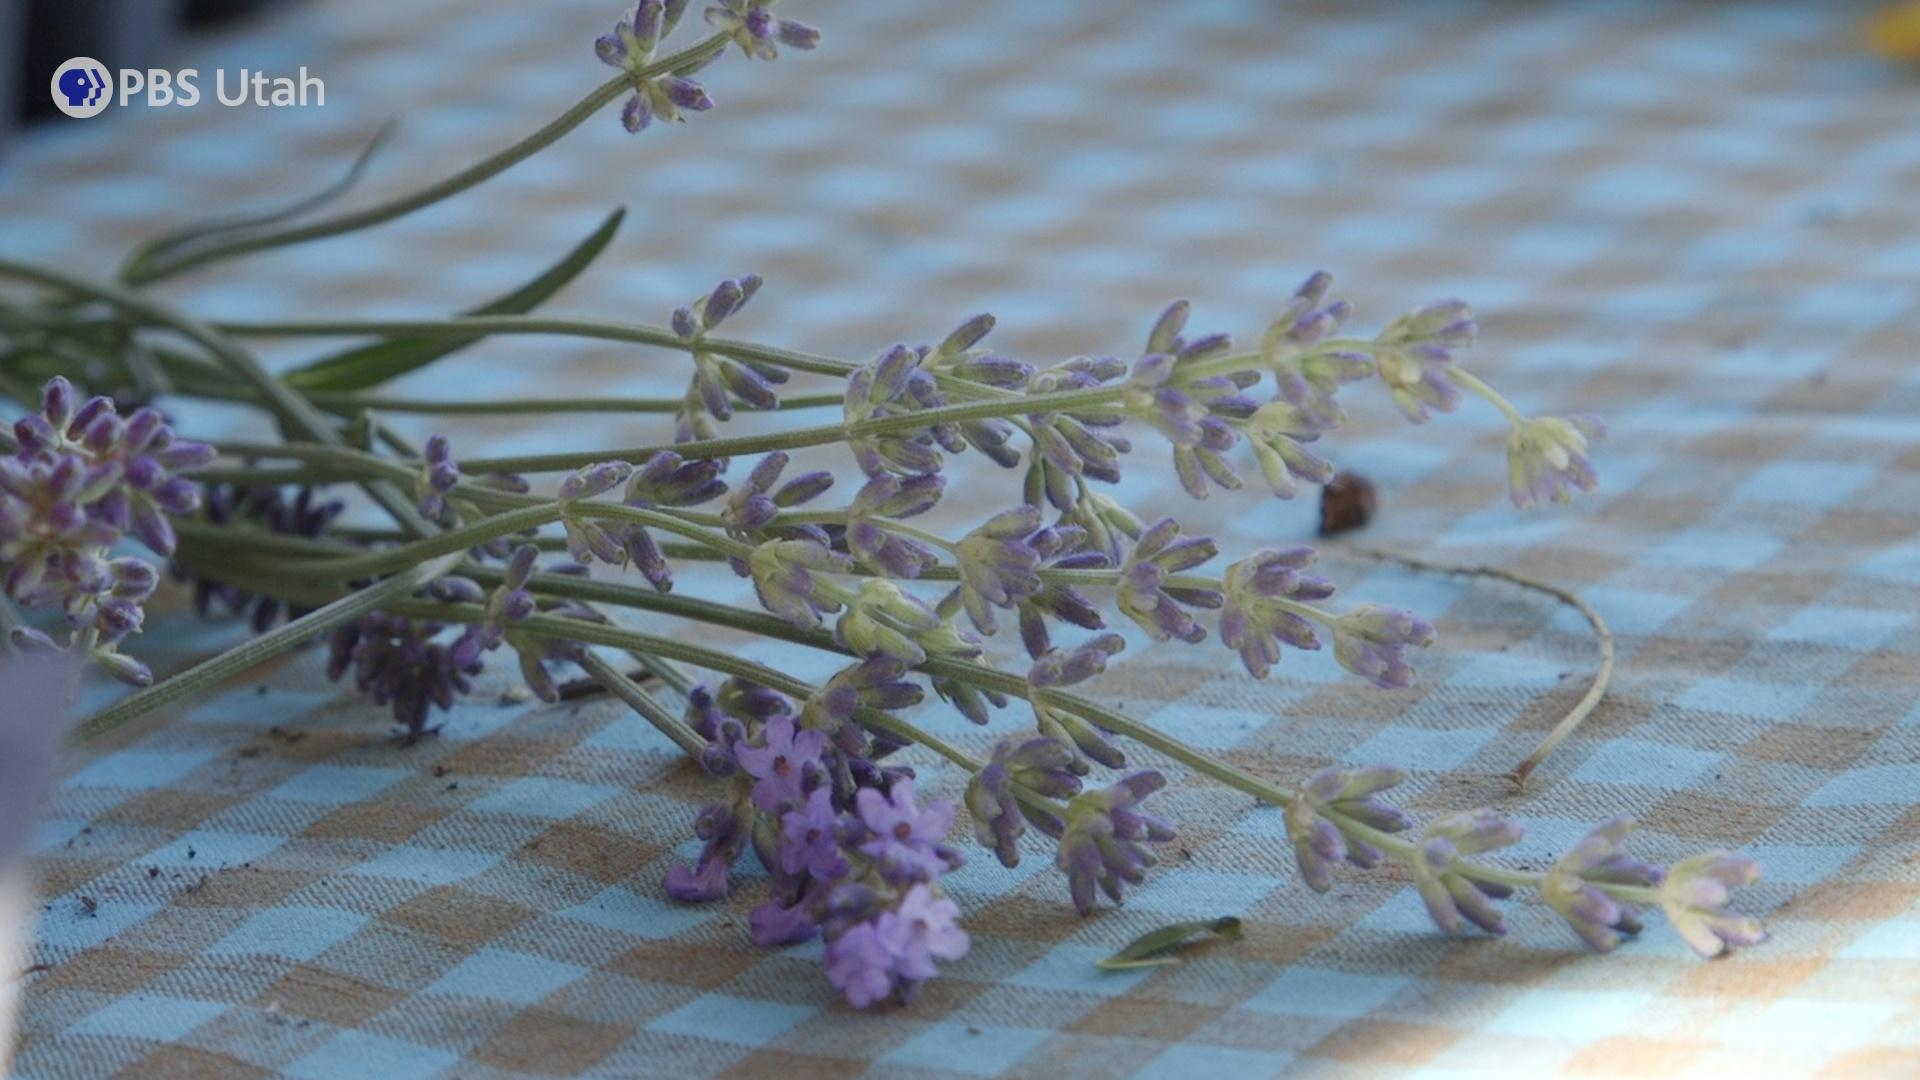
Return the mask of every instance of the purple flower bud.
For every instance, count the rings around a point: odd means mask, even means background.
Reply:
[[[801,50],[810,50],[816,47],[820,39],[819,30],[796,20],[782,18],[778,20],[778,25],[775,35],[782,44]]]
[[[1106,788],[1077,795],[1070,801],[1055,864],[1068,875],[1073,902],[1084,916],[1094,908],[1096,885],[1115,903],[1122,902],[1125,885],[1143,882],[1145,869],[1156,862],[1144,845],[1169,841],[1175,835],[1169,823],[1137,809],[1145,798],[1165,785],[1165,778],[1156,771],[1135,772]]]
[[[1513,888],[1501,883],[1476,879],[1454,866],[1461,857],[1510,846],[1522,839],[1523,829],[1489,808],[1453,814],[1430,825],[1416,849],[1413,864],[1416,887],[1436,925],[1447,933],[1461,933],[1468,922],[1495,936],[1505,933],[1504,920],[1492,901],[1510,896]]]
[[[691,79],[677,76],[667,75],[659,77],[657,84],[667,98],[676,108],[688,111],[698,112],[710,110],[715,103],[703,85]]]
[[[1541,897],[1568,922],[1590,949],[1609,953],[1624,937],[1636,934],[1643,928],[1637,907],[1608,895],[1604,885],[1643,887],[1658,884],[1662,878],[1661,870],[1624,854],[1624,839],[1633,826],[1630,818],[1616,817],[1593,830],[1556,863],[1542,882]]]
[[[1034,687],[1048,688],[1076,685],[1104,672],[1109,658],[1124,650],[1125,640],[1116,634],[1102,634],[1066,651],[1055,650],[1037,659],[1030,669],[1028,680]]]
[[[711,330],[732,315],[743,302],[743,292],[738,282],[729,279],[722,281],[711,291],[700,305],[702,330]]]
[[[1604,427],[1598,421],[1584,417],[1569,418],[1545,417],[1525,420],[1512,426],[1508,440],[1509,484],[1513,505],[1523,509],[1544,503],[1564,503],[1570,501],[1574,490],[1593,491],[1599,482],[1588,456],[1589,442],[1604,436]]]
[[[813,540],[769,540],[757,546],[747,560],[749,572],[762,605],[769,611],[803,628],[818,627],[821,614],[836,612],[842,607],[836,587],[822,575],[849,572],[851,561]]]
[[[1220,617],[1220,634],[1223,644],[1238,651],[1248,672],[1257,678],[1265,678],[1281,656],[1280,644],[1311,651],[1321,647],[1312,624],[1295,611],[1302,603],[1327,597],[1334,591],[1331,581],[1303,572],[1318,559],[1312,548],[1300,546],[1285,549],[1260,551],[1230,566],[1224,580],[1226,601]]]
[[[1119,608],[1159,642],[1175,638],[1192,643],[1205,639],[1205,631],[1180,605],[1219,607],[1223,598],[1213,590],[1168,588],[1167,577],[1206,562],[1217,553],[1217,546],[1209,537],[1180,537],[1180,525],[1170,518],[1160,520],[1144,532],[1123,566],[1119,591]]]
[[[1766,939],[1764,925],[1756,918],[1731,914],[1726,909],[1735,888],[1753,883],[1761,875],[1757,862],[1721,849],[1679,861],[1668,869],[1659,893],[1662,909],[1686,943],[1703,957],[1715,957],[1728,948],[1756,944]]]
[[[63,376],[56,376],[44,384],[41,413],[52,430],[62,432],[67,429],[73,418],[75,403],[75,394],[71,383]]]
[[[843,412],[844,422],[853,428],[868,421],[906,414],[923,406],[912,391],[923,358],[914,350],[898,344],[849,377]],[[852,434],[847,441],[859,466],[870,476],[891,472],[909,476],[938,472],[944,460],[934,446],[934,434],[925,429],[902,432]]]
[[[1019,863],[1018,840],[1023,836],[1030,816],[1038,811],[1021,803],[1016,787],[1047,798],[1069,798],[1081,792],[1081,781],[1074,772],[1075,752],[1057,740],[1039,735],[1018,739],[1006,739],[997,744],[988,764],[971,780],[965,800],[974,821],[977,838],[981,845],[993,850],[1001,863],[1011,868]],[[1057,836],[1061,829],[1055,826],[1050,832]]]
[[[1331,767],[1317,772],[1289,803],[1285,812],[1286,827],[1303,880],[1316,892],[1325,893],[1332,888],[1331,865],[1344,862],[1366,870],[1380,863],[1381,852],[1360,840],[1347,838],[1339,826],[1339,820],[1349,819],[1386,832],[1400,832],[1412,824],[1402,812],[1373,796],[1402,782],[1407,775],[1401,769],[1379,768],[1349,771]]]
[[[1402,688],[1411,684],[1414,673],[1404,656],[1408,646],[1424,648],[1432,644],[1437,637],[1433,626],[1411,612],[1367,603],[1343,615],[1334,621],[1335,656],[1344,667],[1383,688]]]
[[[557,493],[559,502],[566,503],[595,497],[618,486],[627,479],[634,469],[629,463],[618,461],[608,461],[585,467],[570,473],[562,480]]]

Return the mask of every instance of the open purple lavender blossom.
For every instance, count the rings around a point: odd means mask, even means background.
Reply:
[[[945,841],[956,814],[951,802],[917,800],[912,771],[879,764],[875,759],[831,742],[818,730],[798,727],[802,714],[788,699],[763,689],[722,686],[718,692],[699,691],[706,708],[720,711],[695,721],[718,739],[732,739],[726,754],[735,762],[732,797],[703,810],[695,829],[704,846],[693,866],[677,865],[667,877],[668,893],[685,902],[716,900],[728,892],[728,868],[750,842],[770,880],[767,896],[749,918],[753,937],[760,945],[786,945],[826,935],[826,977],[857,1008],[888,998],[911,998],[919,984],[938,973],[934,961],[964,957],[969,941],[957,924],[958,908],[940,894],[938,879],[962,859]],[[750,695],[756,706],[728,711],[722,702],[739,702]]]
[[[156,556],[171,556],[178,541],[170,517],[195,512],[201,504],[201,488],[183,475],[208,465],[216,455],[209,445],[178,438],[159,412],[145,407],[122,419],[112,399],[96,396],[82,403],[66,377],[55,377],[46,384],[37,410],[14,423],[9,457],[0,458],[0,561],[5,596],[28,608],[61,608],[69,631],[66,646],[80,649],[117,677],[140,686],[152,681],[147,665],[118,651],[122,642],[142,627],[145,601],[159,581],[155,566],[135,556],[114,558],[111,551],[125,538],[137,539]],[[14,645],[43,650],[61,647],[45,632],[20,626],[12,631]]]
[[[1010,867],[1026,845],[1047,851],[1082,913],[1142,881],[1174,827],[1143,807],[1167,778],[1128,764],[1136,747],[1278,807],[1304,882],[1324,893],[1338,874],[1398,862],[1443,931],[1503,931],[1502,899],[1540,899],[1594,949],[1615,949],[1656,907],[1705,955],[1762,939],[1760,924],[1727,908],[1758,870],[1740,856],[1712,851],[1659,871],[1624,854],[1625,820],[1605,823],[1544,872],[1497,863],[1521,827],[1485,810],[1418,825],[1385,797],[1408,776],[1397,768],[1322,769],[1297,790],[1268,781],[1087,697],[1122,651],[1121,618],[1161,643],[1198,644],[1214,631],[1253,677],[1331,638],[1332,660],[1378,688],[1405,688],[1437,630],[1417,614],[1374,602],[1339,608],[1310,547],[1260,549],[1212,570],[1220,546],[1160,507],[1145,515],[1110,493],[1138,439],[1170,450],[1172,477],[1195,499],[1238,490],[1249,466],[1280,499],[1328,479],[1349,396],[1374,379],[1411,421],[1484,398],[1509,422],[1509,490],[1523,507],[1594,488],[1590,424],[1524,414],[1461,363],[1479,327],[1459,301],[1422,306],[1369,338],[1349,331],[1353,312],[1318,272],[1285,298],[1254,351],[1219,333],[1188,335],[1192,306],[1177,300],[1154,318],[1137,360],[1082,355],[1038,364],[985,351],[992,315],[971,315],[933,346],[877,343],[857,362],[718,336],[766,285],[756,273],[720,281],[658,326],[543,316],[205,326],[137,288],[198,265],[388,221],[495,176],[617,100],[631,131],[711,105],[691,76],[730,48],[764,61],[819,42],[811,26],[774,14],[772,0],[715,0],[704,39],[660,57],[690,0],[642,0],[595,48],[619,72],[545,129],[437,185],[341,218],[156,241],[130,261],[121,286],[0,259],[0,276],[41,287],[62,318],[76,302],[204,353],[177,391],[249,402],[278,422],[282,443],[234,445],[217,478],[249,492],[202,501],[187,473],[212,464],[212,448],[176,437],[157,411],[120,416],[106,398],[81,403],[57,377],[0,446],[0,572],[11,600],[67,620],[66,642],[0,611],[16,648],[82,651],[131,682],[151,677],[118,647],[139,626],[158,575],[114,545],[129,538],[176,560],[205,596],[250,611],[261,633],[243,647],[103,709],[82,724],[97,733],[323,635],[331,639],[330,673],[388,709],[409,740],[426,735],[505,645],[535,697],[561,700],[553,667],[570,664],[701,764],[718,791],[692,823],[698,854],[665,874],[665,892],[684,903],[720,900],[749,846],[768,877],[748,924],[767,946],[824,938],[824,976],[855,1007],[908,998],[969,947],[941,880],[963,857],[949,843],[958,808],[925,794],[900,757],[914,747],[973,774],[964,801],[978,842]],[[603,409],[674,417],[654,444],[459,460],[437,434],[416,450],[361,395],[395,374],[374,351],[328,358],[284,378],[267,373],[240,340],[253,335],[376,336],[449,364],[447,343],[531,331],[649,346],[692,366],[685,391],[667,400],[459,402],[457,412],[531,414]],[[816,685],[692,632],[697,625],[838,656],[841,669]],[[915,721],[936,700],[996,732],[986,761]],[[695,563],[725,564],[750,581],[761,611],[699,596]],[[955,511],[953,465],[972,454],[998,468],[965,477],[975,515],[948,533],[926,523]],[[346,523],[306,482],[356,485],[381,521]],[[770,411],[830,409],[829,422],[753,429]],[[836,447],[839,469],[791,470],[797,450]],[[629,611],[674,623],[661,633],[628,628]],[[825,394],[786,393],[794,379],[818,380]],[[517,474],[555,478],[539,494]],[[321,376],[352,384],[321,397]]]

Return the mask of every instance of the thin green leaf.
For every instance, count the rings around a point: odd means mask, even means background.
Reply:
[[[1240,940],[1243,935],[1241,920],[1235,917],[1222,917],[1216,919],[1174,923],[1149,932],[1135,939],[1112,956],[1098,962],[1097,967],[1107,971],[1129,970],[1177,963],[1183,954],[1194,948],[1219,940]]]
[[[324,358],[287,374],[283,381],[300,390],[350,391],[368,389],[432,363],[475,342],[485,335],[427,339],[389,339]],[[527,284],[478,307],[460,313],[464,316],[509,315],[525,314],[556,294],[587,268],[611,242],[625,215],[622,207],[609,215],[602,224],[563,258]]]
[[[334,601],[199,664],[194,667],[109,704],[80,722],[73,735],[75,742],[89,740],[143,714],[204,691],[264,661],[299,646],[388,603],[416,591],[459,564],[460,552],[426,562]]]
[[[389,119],[357,155],[346,172],[323,189],[280,209],[259,214],[221,217],[190,224],[162,234],[142,245],[126,261],[122,276],[126,278],[143,270],[152,260],[186,246],[230,234],[262,228],[282,223],[323,208],[351,191],[363,176],[374,155],[388,142],[397,127],[397,120]]]

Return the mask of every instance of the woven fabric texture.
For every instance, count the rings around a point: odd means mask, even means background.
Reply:
[[[1440,626],[1413,690],[1373,691],[1320,655],[1295,654],[1257,683],[1216,643],[1152,647],[1137,633],[1099,696],[1253,771],[1294,782],[1329,761],[1403,763],[1422,813],[1497,804],[1530,826],[1516,860],[1540,868],[1598,820],[1631,813],[1648,858],[1733,846],[1766,866],[1740,906],[1768,919],[1774,940],[1726,961],[1699,962],[1660,921],[1613,957],[1587,957],[1547,909],[1516,903],[1506,939],[1443,939],[1395,874],[1348,875],[1324,898],[1297,884],[1278,812],[1173,766],[1164,802],[1182,837],[1126,907],[1079,919],[1042,851],[1007,871],[982,854],[949,879],[975,944],[912,1008],[855,1013],[820,978],[817,945],[763,951],[746,937],[752,879],[727,903],[682,908],[660,890],[708,782],[647,725],[604,702],[549,708],[507,704],[498,672],[426,742],[397,747],[385,717],[325,680],[312,653],[74,757],[36,840],[42,904],[17,1068],[22,1077],[475,1077],[541,1075],[1356,1075],[1920,1075],[1920,212],[1920,80],[1863,52],[1856,5],[1150,2],[788,2],[827,35],[819,52],[708,70],[719,108],[686,126],[628,138],[611,112],[484,188],[385,228],[212,268],[163,291],[196,313],[241,318],[447,313],[515,285],[625,202],[627,231],[554,310],[655,322],[720,278],[757,269],[769,284],[737,322],[738,334],[863,360],[894,341],[927,342],[979,309],[999,315],[998,347],[1031,359],[1135,351],[1161,304],[1191,296],[1197,325],[1253,340],[1299,278],[1329,268],[1366,327],[1447,295],[1476,303],[1484,340],[1467,359],[1524,409],[1603,416],[1602,491],[1570,508],[1518,514],[1505,502],[1502,420],[1479,403],[1413,429],[1369,386],[1328,452],[1378,483],[1384,506],[1365,543],[1523,571],[1580,591],[1618,634],[1620,672],[1604,704],[1519,795],[1501,777],[1582,693],[1597,658],[1578,613],[1512,585],[1390,569],[1327,545],[1342,596],[1414,607]],[[602,2],[346,1],[299,6],[194,46],[179,65],[321,75],[324,108],[117,109],[23,137],[0,168],[4,249],[98,272],[159,225],[314,188],[391,112],[408,117],[358,199],[404,190],[535,128],[604,76],[589,46],[620,12]],[[675,393],[686,373],[673,354],[545,337],[488,341],[395,393]],[[1229,553],[1311,536],[1314,508],[1242,491],[1191,504],[1153,439],[1141,439],[1125,497],[1215,533]],[[661,416],[447,424],[459,452],[632,446],[661,437]],[[1242,916],[1247,938],[1163,970],[1102,975],[1093,961],[1166,920]],[[133,646],[168,671],[245,632],[165,615]],[[976,521],[1010,501],[1010,477],[961,467],[943,523]],[[809,677],[832,671],[833,658],[693,631]],[[976,752],[996,737],[932,706],[917,719]],[[687,573],[681,589],[746,605],[751,591],[727,574]],[[235,411],[181,409],[195,433],[259,431]],[[917,755],[926,785],[956,796],[956,771]],[[276,341],[263,354],[288,365],[327,346]]]

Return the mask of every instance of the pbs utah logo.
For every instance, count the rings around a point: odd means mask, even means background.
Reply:
[[[69,117],[80,118],[93,117],[106,109],[112,98],[110,81],[106,67],[97,61],[87,57],[75,57],[60,65],[53,75],[51,86],[53,100],[59,110]]]

